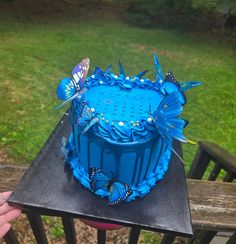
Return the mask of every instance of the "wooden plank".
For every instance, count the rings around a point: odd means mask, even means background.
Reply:
[[[232,182],[236,176],[236,174],[234,172],[228,171],[226,175],[223,180],[225,182]]]
[[[195,229],[203,229],[215,231],[230,231],[235,232],[236,230],[236,183],[231,183],[210,181],[194,180],[187,180],[191,213],[193,225]]]
[[[236,232],[236,184],[232,183],[209,181],[195,180],[191,179],[187,179],[188,190],[193,226],[196,229],[205,229],[215,231],[229,231]],[[20,175],[24,175],[25,168],[19,167],[12,167],[9,166],[5,167],[0,167],[0,192],[8,190],[13,190],[17,184],[20,179]]]
[[[204,141],[200,141],[199,144],[200,148],[201,148],[207,152],[214,160],[220,162],[232,171],[235,172],[236,172],[236,156],[230,153],[216,144],[211,142]]]
[[[216,180],[216,179],[218,176],[222,168],[222,165],[220,163],[216,162],[215,165],[208,178],[209,181],[213,181]]]
[[[23,166],[5,165],[0,165],[0,192],[9,191],[14,189],[21,178],[25,172],[27,168],[27,166]]]
[[[196,179],[201,179],[203,176],[205,171],[209,164],[210,160],[211,159],[209,154],[199,147],[194,159],[191,166],[189,171],[187,175],[187,178]]]

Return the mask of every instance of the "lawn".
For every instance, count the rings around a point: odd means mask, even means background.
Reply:
[[[233,153],[236,153],[236,119],[235,80],[236,74],[235,67],[236,61],[233,46],[224,41],[214,40],[214,38],[196,34],[191,34],[173,30],[145,29],[129,25],[117,14],[112,13],[113,9],[109,7],[105,10],[80,8],[77,13],[73,6],[67,9],[62,7],[54,13],[50,14],[51,9],[41,13],[37,8],[32,12],[17,14],[17,9],[11,10],[8,3],[8,11],[1,12],[0,23],[0,94],[1,98],[0,103],[1,116],[0,121],[0,146],[17,164],[29,163],[36,155],[66,109],[52,110],[61,102],[57,101],[55,90],[60,79],[70,75],[71,70],[83,57],[89,57],[91,61],[91,70],[98,65],[102,68],[106,68],[109,64],[113,64],[113,70],[118,72],[118,60],[121,60],[128,74],[134,74],[146,69],[151,69],[147,76],[153,80],[155,76],[152,57],[153,52],[158,55],[164,71],[171,70],[179,81],[188,80],[198,80],[203,81],[204,85],[187,92],[188,103],[185,107],[184,117],[190,121],[185,133],[188,138],[195,141],[208,140],[215,142]],[[190,164],[197,147],[192,145],[184,145],[184,153],[187,170]]]

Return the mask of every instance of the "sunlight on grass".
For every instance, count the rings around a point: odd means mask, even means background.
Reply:
[[[232,47],[226,44],[175,31],[149,30],[130,26],[119,20],[94,19],[92,18],[85,20],[79,18],[70,20],[41,23],[27,23],[13,19],[7,21],[3,19],[0,23],[0,43],[1,47],[0,52],[0,94],[1,98],[0,103],[1,112],[0,125],[0,145],[8,150],[10,156],[14,158],[16,163],[29,163],[35,156],[66,109],[54,110],[52,109],[59,104],[55,92],[58,81],[62,78],[70,75],[71,69],[83,58],[88,56],[91,60],[91,71],[97,65],[104,68],[113,63],[114,70],[118,71],[118,60],[121,60],[128,74],[133,74],[146,69],[151,69],[147,76],[152,79],[155,77],[153,63],[151,54],[155,52],[159,57],[164,71],[172,70],[178,80],[199,80],[204,82],[203,86],[187,92],[188,103],[185,108],[184,115],[190,122],[185,134],[192,140],[210,140],[219,144],[231,152],[236,153],[235,128],[236,124],[235,113],[236,104],[235,97],[235,54]],[[197,148],[191,145],[184,145],[184,155],[187,169]]]

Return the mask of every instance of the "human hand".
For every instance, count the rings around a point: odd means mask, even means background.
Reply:
[[[7,200],[10,196],[12,192],[2,192],[4,193],[0,193],[0,239],[6,234],[11,227],[10,223],[9,222],[20,216],[21,212],[21,210],[10,206],[8,205]]]

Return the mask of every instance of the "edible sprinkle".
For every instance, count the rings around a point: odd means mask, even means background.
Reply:
[[[122,127],[124,124],[125,123],[121,121],[117,124]]]

